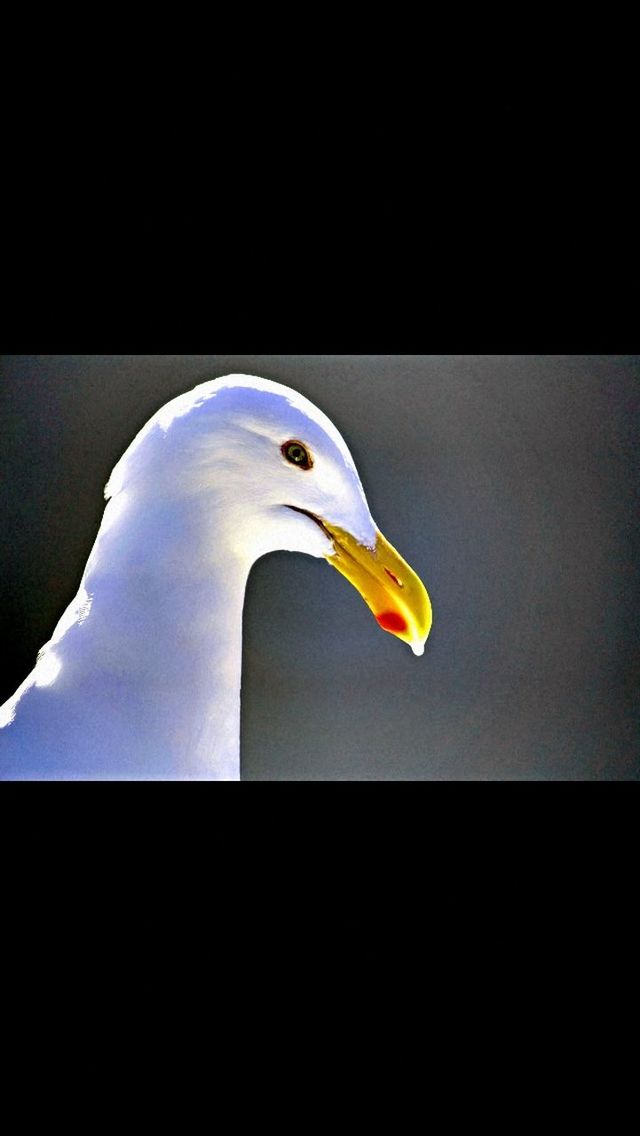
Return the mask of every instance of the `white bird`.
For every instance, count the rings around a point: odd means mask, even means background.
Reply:
[[[255,376],[234,375],[204,383],[167,404],[151,418],[116,465],[105,491],[108,504],[77,595],[39,656],[33,671],[0,710],[0,779],[167,779],[240,780],[240,702],[243,607],[248,576],[255,561],[273,550],[292,550],[325,559],[356,586],[382,626],[422,654],[432,623],[430,599],[420,579],[381,535],[372,518],[354,462],[341,435],[325,414],[293,389]]]

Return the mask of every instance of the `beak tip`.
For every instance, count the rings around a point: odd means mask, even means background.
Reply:
[[[424,655],[425,647],[425,642],[417,643],[410,643],[411,648],[415,657],[420,657]]]

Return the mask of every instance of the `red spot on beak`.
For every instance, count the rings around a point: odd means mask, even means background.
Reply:
[[[388,611],[375,616],[380,626],[384,629],[391,632],[402,632],[407,630],[408,625],[403,616],[396,612]]]

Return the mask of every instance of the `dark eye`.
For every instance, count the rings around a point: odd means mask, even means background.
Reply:
[[[289,440],[282,445],[281,451],[288,462],[301,468],[307,470],[312,468],[313,462],[310,453],[301,442],[294,440]]]

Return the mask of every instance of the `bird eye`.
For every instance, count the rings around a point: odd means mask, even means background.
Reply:
[[[307,470],[312,468],[313,462],[310,453],[303,444],[295,440],[289,440],[282,445],[281,452],[288,462],[301,468]]]

